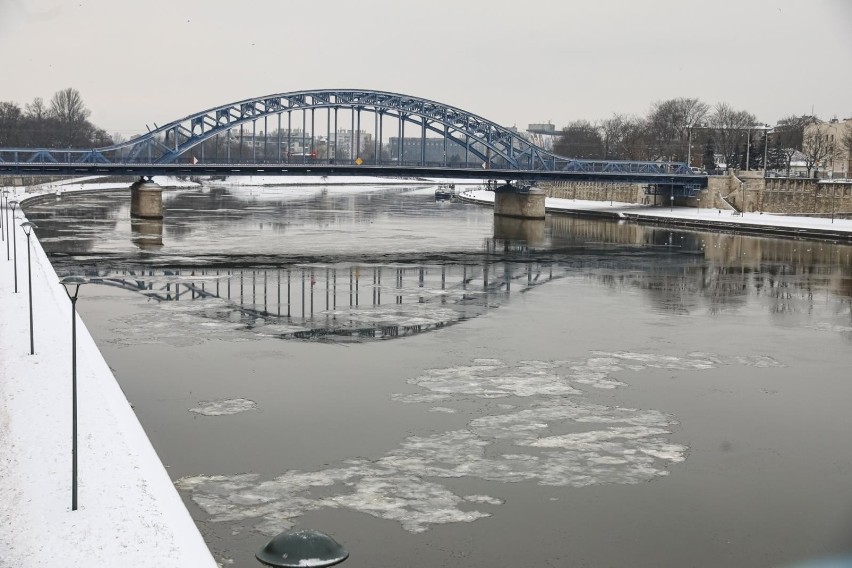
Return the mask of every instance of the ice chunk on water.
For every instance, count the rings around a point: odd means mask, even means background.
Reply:
[[[257,402],[242,398],[236,398],[234,399],[227,399],[212,401],[204,401],[200,402],[198,407],[189,409],[189,411],[195,413],[206,416],[216,416],[236,414],[257,408]]]

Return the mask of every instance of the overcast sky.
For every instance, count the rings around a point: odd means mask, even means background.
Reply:
[[[507,126],[550,121],[560,127],[576,118],[603,119],[615,112],[645,114],[653,101],[682,96],[699,98],[711,104],[725,102],[755,114],[760,121],[773,123],[784,115],[815,112],[820,118],[852,117],[852,0],[518,0],[431,0],[427,2],[361,0],[0,0],[0,101],[14,101],[22,105],[39,96],[48,101],[55,91],[68,87],[78,88],[92,113],[91,121],[108,131],[130,134],[218,105],[262,95],[320,88],[351,88],[384,90],[422,97],[456,106]]]

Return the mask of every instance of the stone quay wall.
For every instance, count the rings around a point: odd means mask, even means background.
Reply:
[[[645,195],[645,184],[637,183],[614,182],[575,181],[562,181],[540,184],[540,188],[545,191],[548,197],[568,199],[576,199],[596,201],[614,201],[618,202],[665,206],[669,206],[669,197],[665,195]],[[700,207],[728,209],[732,208],[721,197],[730,193],[732,186],[726,176],[720,176],[716,184],[702,190],[698,196],[693,198],[676,198],[674,205],[698,207],[700,202]]]
[[[767,178],[764,189],[759,192],[755,199],[758,209],[749,206],[749,210],[761,210],[767,212],[791,214],[807,214],[823,216],[829,215],[844,216],[852,215],[852,180],[836,181],[824,181],[808,178]],[[751,200],[753,195],[746,195]],[[749,190],[748,194],[755,193]]]
[[[539,185],[541,189],[546,192],[547,197],[570,199],[575,199],[599,201],[614,201],[630,203],[643,203],[645,196],[642,184],[633,183],[611,182],[577,181],[559,181]]]
[[[708,185],[695,197],[675,200],[675,205],[680,206],[799,215],[852,217],[852,180],[824,180],[796,177],[791,178],[775,177],[763,178],[763,171],[729,171],[722,175],[708,177]],[[600,201],[614,201],[630,203],[655,204],[654,195],[645,195],[643,184],[633,183],[616,183],[585,181],[567,181],[541,184],[548,197]],[[667,196],[659,195],[656,199],[657,205],[668,206]]]

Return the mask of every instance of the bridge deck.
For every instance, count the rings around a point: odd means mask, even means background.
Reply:
[[[695,184],[706,187],[707,175],[664,173],[569,171],[500,169],[418,166],[314,164],[169,164],[75,163],[24,163],[0,162],[0,175],[26,176],[63,175],[83,176],[88,175],[116,175],[139,176],[167,175],[176,176],[203,176],[214,175],[223,176],[255,175],[272,176],[303,175],[327,176],[342,175],[361,175],[387,177],[404,177],[543,181],[584,181]]]

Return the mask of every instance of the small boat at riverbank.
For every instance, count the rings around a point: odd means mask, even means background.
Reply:
[[[451,199],[455,194],[455,188],[454,184],[440,184],[435,191],[435,200],[444,200]]]

